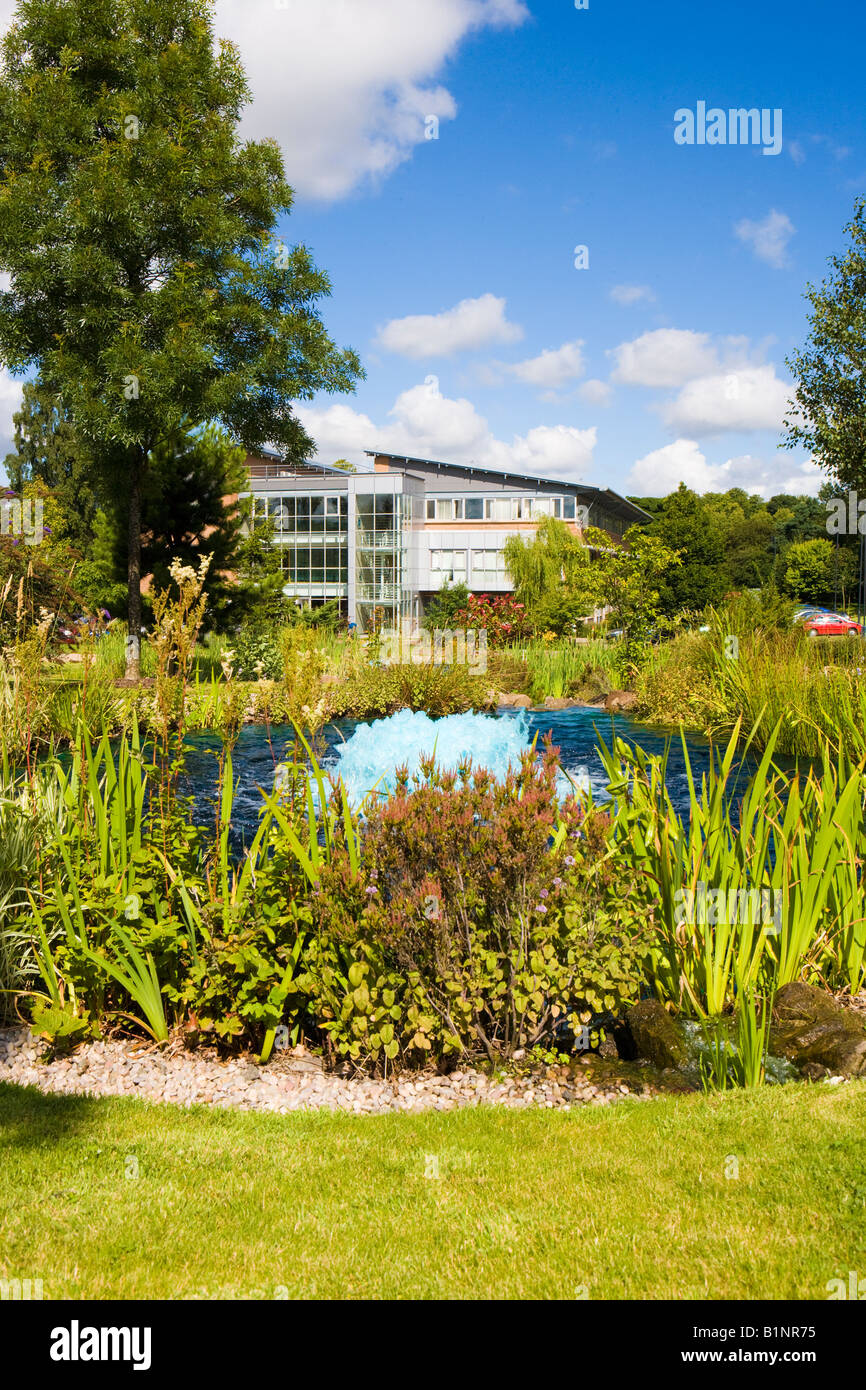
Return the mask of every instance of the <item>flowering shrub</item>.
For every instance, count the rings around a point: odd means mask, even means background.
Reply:
[[[513,595],[505,594],[492,599],[486,595],[470,595],[467,606],[454,614],[453,627],[480,630],[486,630],[488,645],[495,648],[513,643],[530,635],[532,628],[524,605],[516,601]]]
[[[587,855],[577,849],[588,842],[580,807],[571,799],[559,817],[555,796],[556,757],[549,747],[539,765],[530,754],[499,784],[482,769],[443,774],[428,763],[411,786],[403,775],[393,797],[369,816],[360,873],[353,872],[347,853],[336,853],[323,874],[312,908],[320,943],[326,941],[352,961],[341,990],[338,970],[328,980],[334,993],[321,1026],[331,1048],[353,1057],[445,1060],[482,1051],[492,1061],[558,1038],[566,1040],[598,1013],[615,1009],[637,994],[646,944],[643,929],[617,936],[615,909],[606,915],[596,898],[612,889],[608,878],[587,889]],[[591,817],[593,845],[604,831]]]

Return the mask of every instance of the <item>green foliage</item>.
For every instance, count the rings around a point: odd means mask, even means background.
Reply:
[[[250,681],[259,680],[276,680],[282,672],[283,662],[279,640],[273,633],[253,626],[243,628],[237,637],[233,639],[232,649],[235,654],[235,673],[240,680]]]
[[[201,0],[82,0],[21,0],[4,41],[0,85],[0,266],[12,279],[0,296],[0,357],[14,373],[36,368],[53,389],[93,455],[94,482],[123,498],[130,552],[129,582],[130,674],[137,676],[142,495],[152,450],[184,426],[216,422],[250,451],[270,444],[290,458],[305,458],[313,447],[289,403],[319,391],[350,391],[361,370],[355,353],[338,351],[324,330],[316,306],[331,286],[302,246],[289,251],[276,240],[276,225],[293,202],[276,141],[240,142],[236,129],[249,92],[235,46],[215,40],[211,6]]]
[[[795,598],[814,603],[831,600],[835,592],[841,592],[842,608],[846,607],[846,597],[857,585],[857,557],[849,550],[835,547],[826,537],[793,543],[786,551],[783,581],[786,591]]]
[[[608,547],[595,559],[600,572],[600,591],[602,602],[612,610],[611,625],[624,631],[626,645],[624,657],[626,667],[639,668],[645,659],[647,642],[656,634],[662,610],[661,588],[670,572],[680,564],[679,554],[658,537],[649,534],[637,527],[632,527],[625,534],[622,547],[612,549]]]
[[[579,623],[592,613],[599,600],[598,574],[591,560],[587,541],[563,521],[551,517],[541,520],[531,541],[515,535],[506,542],[504,552],[506,566],[514,582],[515,598],[525,605],[531,625],[538,631],[552,631],[558,634],[573,633]],[[610,538],[599,532],[605,545],[610,545]]]
[[[753,1089],[764,1083],[769,1046],[770,998],[758,999],[753,988],[743,986],[738,988],[734,1013],[733,1038],[729,1020],[721,1018],[706,1019],[701,1026],[707,1054],[699,1059],[702,1087],[707,1092],[725,1091],[733,1087]]]
[[[594,699],[606,694],[624,678],[622,643],[608,640],[591,640],[580,645],[543,640],[530,643],[522,652],[529,678],[529,692],[534,700],[540,703],[547,697]],[[513,688],[500,683],[499,689]]]
[[[43,380],[24,383],[21,405],[13,416],[15,452],[7,455],[4,466],[14,491],[21,492],[26,483],[39,482],[51,493],[63,522],[64,534],[73,550],[81,557],[89,551],[98,502],[93,487],[91,458],[85,442],[79,437],[69,413]]]
[[[820,767],[791,778],[777,769],[772,760],[778,729],[774,730],[734,813],[732,787],[740,730],[737,726],[725,750],[719,752],[700,788],[695,787],[685,742],[683,746],[690,791],[690,813],[686,821],[673,810],[665,783],[666,757],[652,757],[618,739],[600,747],[615,803],[611,837],[619,850],[644,873],[659,926],[658,943],[651,951],[652,975],[659,995],[699,1017],[720,1017],[738,990],[762,989],[764,993],[813,971],[833,988],[861,989],[866,976],[866,924],[860,908],[859,865],[866,850],[865,762],[852,766],[841,755],[835,764],[826,749]],[[707,908],[709,890],[724,897]]]
[[[487,709],[490,704],[490,686],[486,677],[473,674],[468,666],[456,663],[438,665],[430,663],[383,666],[364,665],[359,668],[338,686],[330,687],[329,707],[332,717],[353,718],[383,717],[402,709],[423,710],[435,717],[463,711]]]
[[[450,585],[447,578],[429,604],[423,618],[423,626],[429,630],[451,630],[455,626],[457,614],[468,606],[470,595],[467,585],[461,582]]]
[[[647,938],[637,914],[624,925],[600,900],[623,875],[595,854],[597,835],[572,802],[560,821],[553,793],[556,762],[549,750],[539,767],[530,756],[499,785],[481,770],[447,774],[426,763],[411,785],[402,777],[392,799],[368,812],[360,871],[348,873],[339,851],[325,866],[313,905],[320,951],[325,940],[343,957],[322,975],[329,992],[323,1027],[335,1052],[357,1059],[447,1060],[483,1049],[490,1061],[573,1035],[597,1011],[616,1010],[637,994]]]
[[[36,1000],[32,1012],[32,1033],[48,1042],[55,1051],[62,1052],[69,1050],[79,1043],[89,1040],[98,1035],[87,1011],[79,1012],[69,1003],[55,1003]]]
[[[851,242],[843,255],[828,258],[832,273],[820,286],[807,285],[806,297],[810,304],[809,333],[805,347],[786,360],[795,382],[795,405],[786,423],[786,447],[805,448],[844,489],[866,490],[866,444],[862,425],[866,414],[866,232],[866,199],[858,196],[852,221],[845,228]]]
[[[681,483],[677,491],[665,498],[659,513],[650,529],[650,533],[679,556],[679,564],[672,566],[664,573],[660,587],[660,605],[663,612],[670,614],[683,609],[701,609],[720,600],[726,589],[723,542],[709,509],[700,497]]]
[[[756,730],[763,741],[778,724],[778,751],[818,758],[828,745],[857,759],[866,753],[863,728],[866,693],[860,644],[836,639],[807,639],[802,630],[784,622],[785,602],[769,600],[765,610],[746,597],[710,616],[710,632],[688,632],[657,648],[637,679],[640,714],[650,722],[675,727],[680,724],[711,734],[728,734],[738,723]],[[756,612],[754,627],[748,614]]]

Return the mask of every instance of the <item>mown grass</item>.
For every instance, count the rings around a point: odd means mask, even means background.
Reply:
[[[798,1085],[707,1097],[699,1095],[568,1112],[481,1109],[365,1118],[316,1113],[282,1117],[152,1105],[132,1100],[47,1096],[30,1089],[0,1086],[0,1272],[4,1278],[43,1278],[45,1298],[520,1298],[589,1299],[827,1299],[826,1281],[866,1267],[866,1182],[863,1171],[866,1082],[839,1087]]]

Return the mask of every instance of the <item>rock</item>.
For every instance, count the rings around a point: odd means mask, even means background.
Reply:
[[[685,1044],[675,1023],[659,1001],[646,999],[633,1006],[625,1016],[637,1056],[645,1057],[661,1068],[681,1068],[686,1064],[687,1056]]]
[[[529,696],[517,693],[504,693],[500,692],[497,697],[499,706],[509,708],[531,708],[532,702]]]
[[[548,696],[544,699],[543,706],[544,709],[554,711],[563,710],[571,707],[573,703],[569,698]]]
[[[635,692],[629,691],[612,691],[604,698],[602,707],[608,712],[618,712],[632,709],[637,703],[637,696]]]
[[[835,1075],[851,1076],[866,1075],[866,1033],[859,1015],[840,1006],[831,995],[822,990],[795,981],[778,989],[774,1000],[772,1024],[770,1034],[770,1052],[788,1057],[803,1074],[815,1079],[820,1075],[818,1068],[823,1068]]]

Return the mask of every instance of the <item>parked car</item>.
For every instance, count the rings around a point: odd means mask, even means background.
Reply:
[[[845,615],[829,613],[819,613],[807,619],[804,624],[804,629],[810,637],[843,635],[852,636],[861,636],[863,631],[863,625]]]

